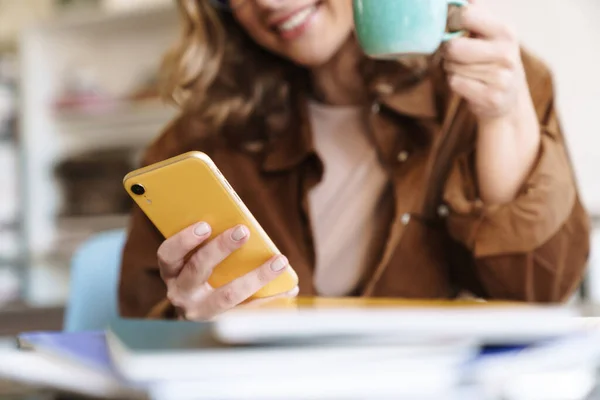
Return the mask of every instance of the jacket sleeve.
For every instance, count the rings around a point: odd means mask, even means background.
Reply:
[[[130,224],[126,242],[123,250],[119,289],[119,298],[120,316],[129,318],[163,317],[167,318],[174,316],[174,311],[166,300],[166,287],[160,276],[156,255],[159,247],[164,239],[139,208],[136,205],[131,214]]]
[[[589,218],[580,200],[574,175],[554,103],[554,94],[551,75],[545,67],[526,55],[524,61],[531,91],[541,127],[541,144],[536,162],[525,183],[515,199],[506,205],[486,206],[478,198],[473,159],[473,154],[465,154],[457,159],[451,170],[444,194],[444,200],[450,210],[447,222],[450,236],[463,245],[470,251],[474,260],[475,271],[487,298],[535,302],[555,302],[567,300],[580,285],[586,267],[589,250],[590,232]]]

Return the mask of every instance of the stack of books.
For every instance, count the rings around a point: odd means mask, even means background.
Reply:
[[[241,307],[208,322],[115,319],[103,332],[25,332],[18,336],[18,348],[0,353],[0,378],[36,387],[100,398],[201,399],[439,399],[503,398],[520,399],[559,399],[584,398],[596,384],[596,369],[600,364],[600,336],[590,320],[582,320],[577,310],[564,307],[466,301],[455,302],[300,298],[273,301],[257,307]]]

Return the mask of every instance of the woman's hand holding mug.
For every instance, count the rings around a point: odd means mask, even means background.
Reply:
[[[288,261],[284,255],[275,256],[259,267],[243,276],[219,288],[214,288],[207,282],[213,270],[227,257],[246,243],[250,235],[249,229],[242,225],[231,228],[208,242],[212,228],[204,221],[183,230],[163,242],[157,253],[161,276],[167,287],[167,296],[169,300],[178,311],[180,318],[190,320],[208,320],[237,306],[244,302],[260,289],[283,272],[288,265]],[[298,293],[298,286],[291,291],[277,297],[295,297]]]

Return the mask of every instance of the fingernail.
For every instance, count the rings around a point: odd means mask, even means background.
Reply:
[[[248,229],[244,226],[239,226],[232,232],[231,236],[232,240],[237,241],[239,241],[245,238],[248,234]]]
[[[286,266],[288,262],[286,258],[284,256],[280,256],[272,262],[270,267],[272,271],[277,272],[282,270]]]
[[[291,297],[296,297],[299,293],[299,287],[297,286],[286,294],[288,295],[286,296]]]
[[[203,222],[197,225],[194,230],[194,234],[198,236],[203,236],[209,233],[211,228],[210,227],[207,223]]]

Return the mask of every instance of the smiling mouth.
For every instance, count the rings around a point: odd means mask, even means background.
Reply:
[[[320,2],[319,2],[298,11],[289,17],[282,21],[273,25],[272,27],[273,31],[277,32],[284,38],[291,38],[295,37],[301,33],[311,19],[312,16],[317,12],[320,5]]]

